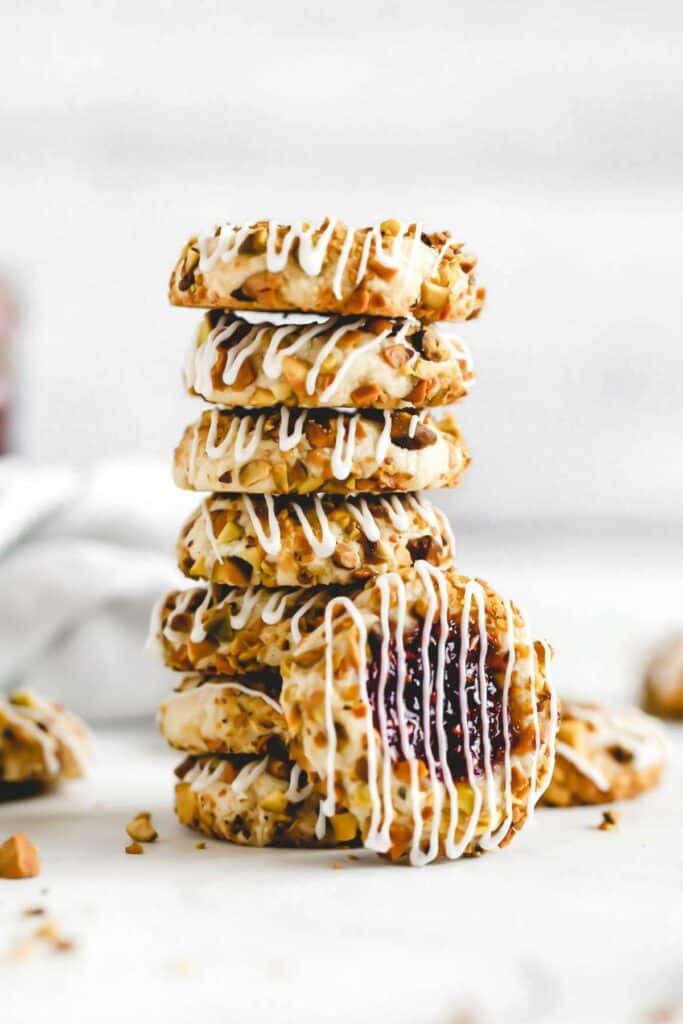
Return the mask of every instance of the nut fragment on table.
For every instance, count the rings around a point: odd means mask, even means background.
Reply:
[[[27,837],[24,833],[18,833],[6,840],[0,847],[0,878],[17,879],[35,877],[40,873],[40,859],[38,849]]]
[[[603,811],[602,821],[598,826],[599,830],[607,831],[615,828],[618,823],[619,819],[618,813],[612,810]]]
[[[125,847],[125,853],[131,855],[140,855],[144,853],[144,849],[142,845],[138,842],[133,842]]]
[[[138,843],[146,843],[153,842],[158,838],[158,834],[152,823],[150,812],[142,811],[137,814],[126,826],[126,831],[132,840]]]

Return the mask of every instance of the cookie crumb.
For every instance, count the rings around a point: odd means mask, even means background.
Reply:
[[[143,846],[138,842],[133,842],[125,847],[125,853],[131,855],[140,855],[144,853]]]
[[[339,861],[336,861],[332,863],[332,869],[337,870],[338,870],[344,867],[343,863]]]
[[[347,858],[350,861],[359,861],[360,859],[359,855],[353,854],[349,854]]]
[[[195,849],[200,850],[205,850],[207,845],[205,841],[200,841],[196,843],[195,844]]]
[[[126,826],[126,831],[130,838],[136,843],[147,843],[156,841],[158,834],[152,823],[151,817],[151,813],[147,811],[139,811]]]
[[[23,917],[31,917],[44,916],[46,912],[45,908],[41,906],[36,906],[32,907],[26,907],[22,912]]]
[[[40,873],[40,859],[38,849],[27,837],[24,833],[18,833],[7,839],[0,847],[0,878],[11,879],[18,879],[34,877]]]
[[[47,946],[54,952],[60,953],[73,951],[76,947],[75,942],[63,935],[55,921],[47,921],[42,925],[30,936],[17,941],[10,951],[11,958],[19,960],[28,958],[36,954],[42,946]]]
[[[606,831],[614,829],[618,823],[619,819],[619,815],[613,810],[603,811],[601,823],[597,826],[599,830]]]

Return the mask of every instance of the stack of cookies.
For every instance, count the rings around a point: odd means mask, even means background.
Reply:
[[[209,493],[183,527],[178,544],[179,568],[198,585],[167,595],[155,612],[152,625],[167,666],[184,674],[158,714],[161,731],[169,743],[187,755],[177,770],[176,811],[181,822],[232,842],[254,845],[328,846],[358,843],[393,858],[419,864],[503,845],[522,826],[551,777],[557,714],[548,676],[549,648],[533,640],[519,609],[481,582],[457,574],[452,534],[444,516],[421,491],[458,485],[469,461],[456,421],[431,410],[463,398],[474,379],[468,351],[441,323],[475,318],[484,298],[474,279],[475,261],[446,233],[426,234],[419,225],[390,221],[357,230],[328,217],[322,224],[226,224],[187,243],[171,276],[170,295],[173,304],[207,309],[185,365],[187,388],[209,406],[186,430],[174,454],[177,485]]]

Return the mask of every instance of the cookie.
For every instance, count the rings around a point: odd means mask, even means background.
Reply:
[[[319,226],[300,223],[286,225],[262,220],[242,227],[226,223],[217,226],[213,233],[189,239],[171,275],[169,298],[174,305],[237,310],[287,311],[292,310],[310,313],[411,317],[426,321],[465,320],[478,316],[485,295],[474,279],[475,257],[462,252],[462,244],[455,242],[447,232],[423,233],[420,225],[391,220],[369,227],[356,229],[328,217]]]
[[[210,585],[169,593],[153,612],[149,636],[156,639],[164,661],[171,669],[229,676],[255,674],[264,679],[264,669],[277,670],[286,652],[321,621],[327,600],[337,592],[328,588],[235,588]]]
[[[672,638],[657,651],[647,667],[644,684],[643,699],[643,708],[652,714],[664,718],[683,718],[683,635]]]
[[[271,756],[255,757],[203,757],[187,757],[175,772],[179,780],[175,788],[175,811],[180,822],[214,837],[239,844],[260,847],[270,846],[291,847],[326,847],[355,843],[358,833],[357,823],[348,812],[341,811],[325,823],[324,832],[317,828],[320,797],[314,786],[294,763]]]
[[[378,577],[352,598],[341,594],[327,602],[323,623],[301,640],[281,662],[283,684],[281,701],[291,735],[290,750],[296,761],[320,781],[325,793],[323,812],[333,815],[339,802],[359,821],[365,847],[420,866],[441,856],[452,859],[506,844],[522,827],[549,782],[552,771],[557,714],[556,701],[549,677],[550,651],[546,644],[534,641],[519,610],[484,583],[420,562],[401,577],[395,572]]]
[[[30,690],[20,690],[0,698],[0,796],[10,797],[14,786],[34,785],[40,787],[51,785],[61,780],[78,778],[86,772],[90,740],[85,724],[56,701],[49,700]]]
[[[589,703],[563,701],[556,750],[556,761],[551,783],[544,796],[544,802],[549,805],[562,807],[585,804],[597,804],[634,797],[656,785],[660,780],[666,760],[665,742],[656,722],[634,707],[612,707]]]
[[[355,413],[335,410],[292,410],[281,408],[257,413],[246,410],[224,410],[215,408],[206,411],[196,423],[187,428],[175,452],[174,475],[177,486],[200,491],[291,494],[408,491],[457,486],[470,460],[457,424],[449,413],[436,422],[427,411],[421,413],[364,411]]]
[[[280,679],[262,681],[259,677],[243,681],[220,676],[208,677],[197,674],[184,677],[172,695],[160,705],[157,718],[160,731],[171,746],[191,754],[215,753],[236,754],[262,754],[277,747],[285,749],[288,739],[287,729],[281,706],[278,702],[281,686]]]
[[[267,586],[351,585],[383,572],[408,568],[418,559],[425,559],[436,565],[449,566],[454,559],[454,540],[446,517],[424,495],[345,497],[327,495],[302,498],[262,496],[209,496],[183,525],[177,548],[179,566],[186,576],[236,586],[260,585]]]
[[[463,342],[436,325],[422,325],[414,320],[392,320],[376,317],[330,317],[310,323],[289,322],[279,325],[267,322],[250,323],[230,311],[213,310],[206,314],[185,363],[185,379],[188,390],[209,402],[228,407],[269,407],[277,405],[312,407],[394,408],[437,406],[452,403],[466,395],[474,379],[471,358]]]

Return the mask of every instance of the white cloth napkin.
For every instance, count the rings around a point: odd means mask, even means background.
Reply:
[[[150,714],[172,682],[172,674],[144,650],[151,608],[166,590],[183,583],[173,558],[175,540],[183,520],[197,502],[197,496],[174,488],[167,463],[110,462],[87,472],[42,467],[3,457],[0,463],[0,692],[19,686],[29,686],[58,699],[91,721],[119,719]]]

